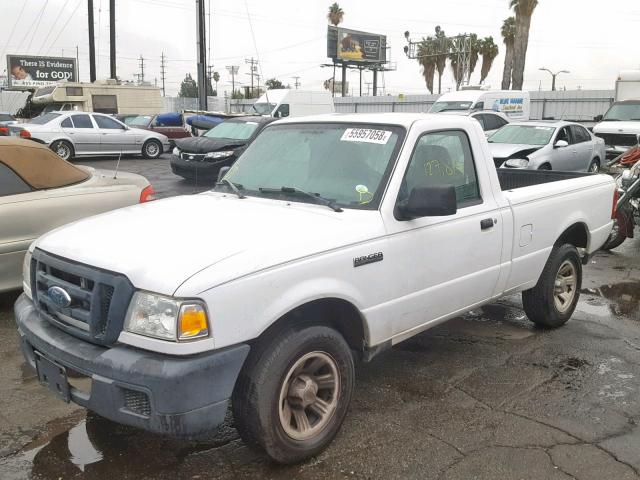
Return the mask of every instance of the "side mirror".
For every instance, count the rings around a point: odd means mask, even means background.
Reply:
[[[569,146],[569,144],[567,141],[563,140],[559,140],[554,144],[554,148],[564,148]]]
[[[596,116],[595,115],[594,120],[596,122],[601,122],[603,119],[603,115],[601,114]]]
[[[220,168],[218,173],[217,182],[220,182],[225,175],[227,174],[230,169],[230,167],[228,166],[224,166]]]
[[[399,208],[403,218],[408,220],[418,218],[430,216],[445,216],[454,215],[457,211],[457,202],[455,188],[453,185],[433,186],[429,187],[415,188],[411,191],[406,205]]]

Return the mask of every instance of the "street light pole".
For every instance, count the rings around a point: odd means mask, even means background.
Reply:
[[[552,77],[552,91],[556,91],[556,78],[559,74],[563,73],[567,73],[567,74],[571,73],[570,71],[566,70],[561,70],[555,73],[550,70],[546,68],[543,67],[538,69],[541,71],[547,71]]]

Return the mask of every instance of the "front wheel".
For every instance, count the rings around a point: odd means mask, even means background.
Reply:
[[[50,149],[59,156],[63,159],[68,161],[72,159],[74,155],[74,151],[73,147],[70,142],[63,140],[58,140],[51,144]]]
[[[145,158],[150,159],[155,159],[159,157],[162,153],[162,144],[157,140],[151,139],[153,140],[147,140],[144,144],[142,148],[142,153]]]
[[[336,435],[345,418],[352,394],[354,381],[354,366],[351,352],[344,338],[336,330],[323,326],[313,326],[281,334],[262,345],[257,345],[240,375],[232,399],[233,410],[236,426],[241,437],[248,445],[261,448],[276,462],[288,464],[301,461],[319,453],[327,447]]]
[[[588,172],[593,173],[599,173],[600,169],[600,161],[596,158],[597,159],[593,159],[588,168]]]
[[[523,307],[529,319],[537,325],[548,328],[556,328],[565,324],[573,313],[579,299],[582,279],[582,266],[578,251],[574,245],[565,244],[553,248],[536,286],[522,293]]]

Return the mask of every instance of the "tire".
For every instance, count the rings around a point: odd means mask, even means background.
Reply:
[[[65,160],[69,161],[73,159],[75,152],[72,144],[65,140],[57,140],[50,145],[50,149],[59,156]]]
[[[588,172],[593,173],[599,173],[601,165],[599,160],[600,159],[597,158],[593,159],[588,168]]]
[[[602,250],[609,250],[619,247],[627,238],[627,225],[629,221],[628,214],[622,209],[617,212],[616,218],[611,233],[602,247]]]
[[[158,159],[163,152],[163,148],[161,143],[158,140],[152,139],[146,141],[143,145],[142,150],[142,154],[144,158],[151,159]]]
[[[546,163],[542,165],[537,169],[540,170],[548,171],[552,170],[552,168],[550,164]]]
[[[546,328],[556,328],[565,324],[572,315],[580,296],[582,273],[582,265],[578,251],[574,245],[565,244],[553,248],[536,286],[522,293],[523,307],[529,319],[537,325]],[[558,281],[562,285],[557,285]]]
[[[252,447],[262,449],[274,461],[284,464],[295,463],[317,455],[327,447],[340,429],[347,412],[354,386],[354,367],[352,354],[344,338],[336,330],[323,326],[311,326],[287,331],[257,345],[250,355],[237,381],[232,400],[232,405],[236,428],[244,442]],[[327,384],[320,387],[316,381],[321,376]],[[323,416],[313,412],[317,411],[325,411]]]

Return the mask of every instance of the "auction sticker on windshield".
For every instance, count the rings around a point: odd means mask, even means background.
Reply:
[[[391,136],[392,135],[392,131],[370,129],[358,128],[347,128],[341,138],[341,141],[363,142],[381,144],[386,144]]]

